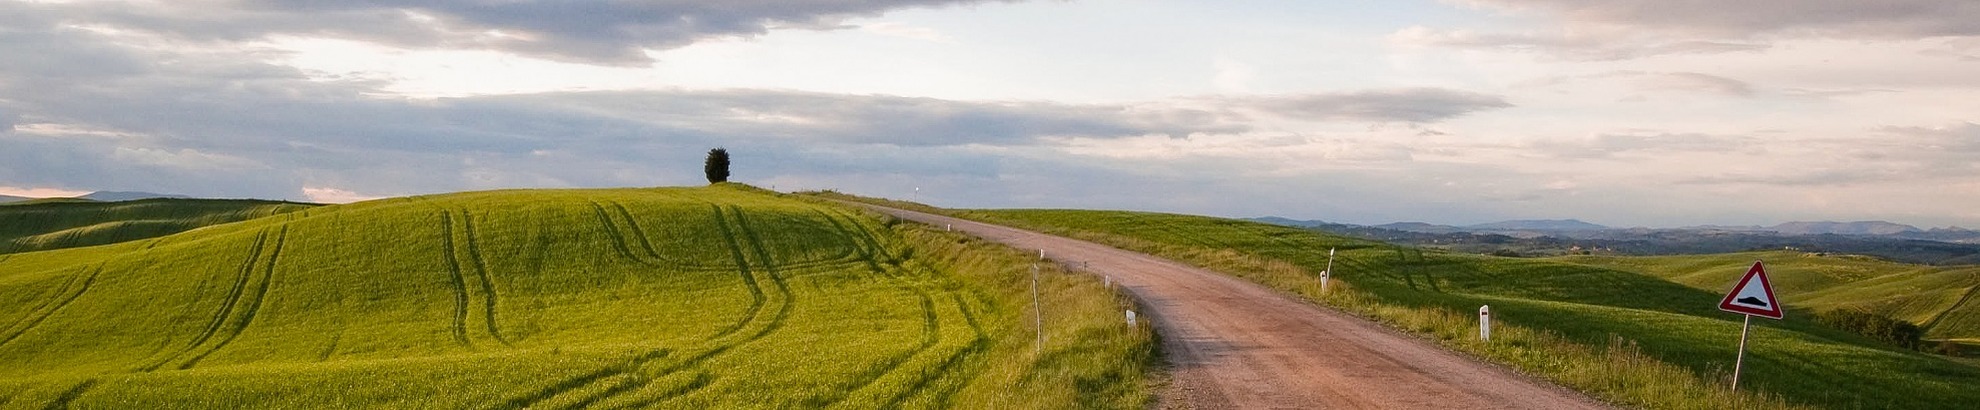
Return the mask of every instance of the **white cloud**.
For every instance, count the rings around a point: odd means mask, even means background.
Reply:
[[[383,198],[383,196],[367,195],[347,190],[335,188],[304,186],[301,190],[304,199],[308,202],[330,204],[341,204],[365,201]]]
[[[91,193],[93,191],[81,191],[57,188],[0,186],[0,195],[33,198],[48,198],[75,197]]]

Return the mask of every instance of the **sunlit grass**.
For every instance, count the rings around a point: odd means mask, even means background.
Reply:
[[[1043,348],[1033,346],[1028,285],[1030,260],[1016,251],[826,203],[781,197],[742,185],[697,188],[473,192],[332,206],[198,229],[154,240],[16,254],[0,264],[0,407],[193,408],[591,408],[650,407],[673,408],[1137,408],[1149,400],[1144,377],[1153,354],[1150,331],[1118,322],[1124,300],[1089,278],[1047,268],[1040,290],[1048,310]]]

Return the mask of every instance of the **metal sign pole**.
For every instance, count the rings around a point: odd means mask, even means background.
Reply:
[[[1032,276],[1031,289],[1034,302],[1034,321],[1037,337],[1035,348],[1035,353],[1042,352],[1043,335],[1042,320],[1042,312],[1040,305],[1037,286],[1038,286],[1038,276],[1039,268],[1037,264],[1033,264],[1031,270]]]
[[[1745,320],[1742,329],[1741,337],[1732,380],[1732,391],[1736,392],[1739,384],[1739,380],[1743,365],[1743,358],[1750,327],[1752,315],[1745,315]]]

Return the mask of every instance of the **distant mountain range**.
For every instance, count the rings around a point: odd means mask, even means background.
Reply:
[[[1704,226],[1662,229],[1644,228],[1617,228],[1575,220],[1520,220],[1461,226],[1406,222],[1368,226],[1266,217],[1254,221],[1315,229],[1349,236],[1465,252],[1507,255],[1540,256],[1590,252],[1636,255],[1698,254],[1773,249],[1797,249],[1806,251],[1871,255],[1904,262],[1931,264],[1980,264],[1980,231],[1955,227],[1927,229],[1883,221],[1832,222],[1790,222],[1772,226]]]

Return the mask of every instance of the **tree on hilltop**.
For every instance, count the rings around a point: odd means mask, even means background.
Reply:
[[[711,184],[726,182],[730,175],[730,160],[728,152],[723,148],[714,148],[709,151],[707,157],[705,164],[705,173],[708,180]]]

